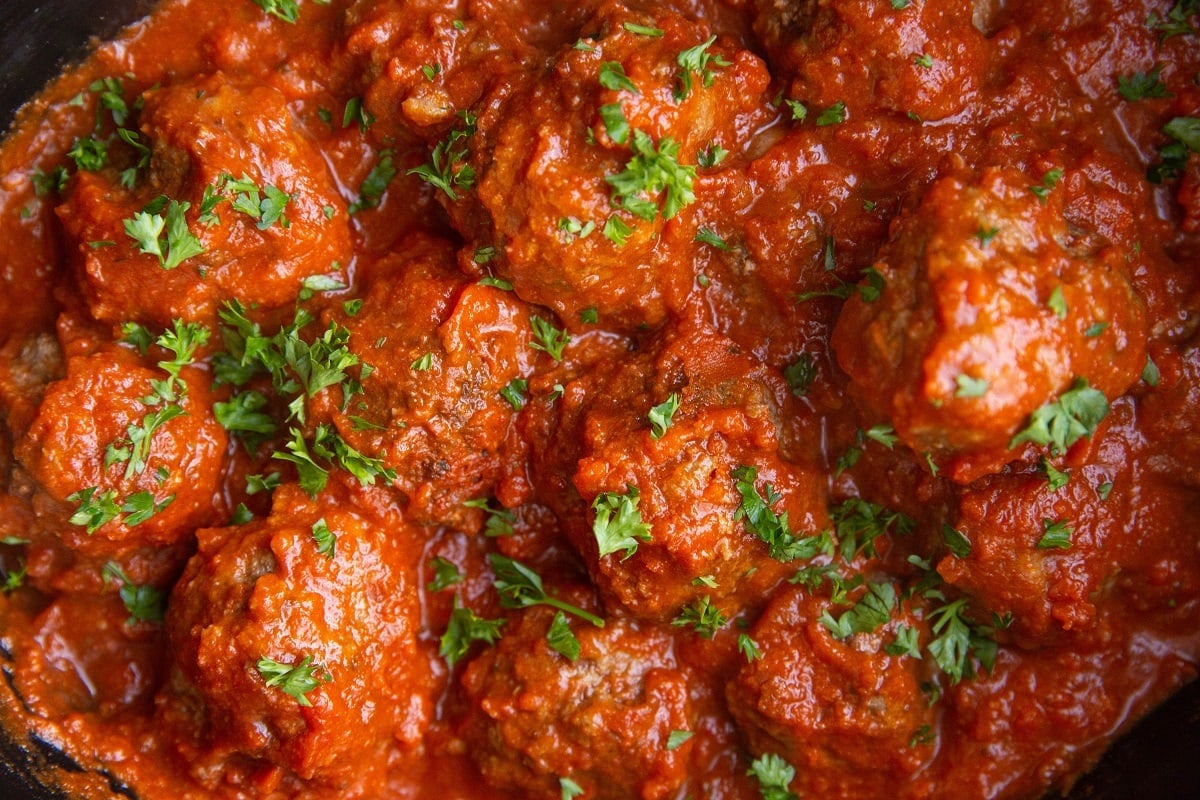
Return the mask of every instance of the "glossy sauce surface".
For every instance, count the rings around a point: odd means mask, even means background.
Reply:
[[[1032,798],[1069,785],[1123,728],[1195,675],[1200,651],[1200,357],[1195,328],[1200,269],[1200,17],[1190,2],[597,2],[314,2],[289,3],[170,0],[28,105],[0,150],[0,566],[5,718],[106,777],[67,776],[66,788],[100,797],[124,786],[141,798],[788,798]]]

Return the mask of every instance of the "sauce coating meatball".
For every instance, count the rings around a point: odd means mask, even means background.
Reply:
[[[345,797],[376,796],[386,779],[387,748],[395,741],[413,744],[420,738],[430,713],[429,666],[417,648],[417,608],[404,600],[413,589],[417,569],[407,537],[415,535],[385,502],[339,497],[332,491],[313,502],[294,490],[280,489],[270,517],[240,526],[199,531],[199,549],[172,592],[166,624],[173,665],[160,699],[161,717],[179,735],[179,750],[193,762],[193,773],[205,783],[235,780],[265,765],[283,768],[272,780],[279,781],[288,773],[314,780]],[[229,776],[223,776],[223,760],[230,759]]]
[[[497,786],[519,790],[527,797],[560,798],[562,777],[574,781],[588,796],[610,800],[636,797],[645,800],[663,800],[675,796],[686,775],[686,751],[666,746],[671,731],[692,729],[687,681],[677,667],[671,637],[632,621],[613,619],[601,629],[580,622],[572,623],[580,646],[579,658],[572,660],[550,649],[545,637],[554,615],[544,608],[522,612],[495,647],[477,657],[462,675],[463,687],[472,709],[463,732],[484,775]]]

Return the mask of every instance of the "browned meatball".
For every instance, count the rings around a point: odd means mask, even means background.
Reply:
[[[532,335],[529,311],[510,292],[465,281],[454,266],[453,250],[443,243],[416,240],[405,243],[403,257],[391,258],[364,298],[360,312],[344,321],[351,332],[351,344],[372,370],[366,382],[367,394],[335,419],[344,438],[362,452],[378,453],[398,477],[395,483],[410,499],[409,514],[416,519],[463,524],[464,515],[471,514],[461,503],[492,493],[503,467],[503,445],[515,411],[501,393],[510,382],[529,376],[538,353],[529,346]]]
[[[130,347],[105,346],[68,358],[65,377],[50,384],[27,432],[15,445],[15,456],[40,489],[42,500],[34,502],[46,524],[67,547],[94,558],[113,557],[126,550],[149,545],[168,546],[188,540],[196,526],[214,521],[214,503],[223,480],[227,434],[213,417],[208,375],[195,366],[184,367],[175,386],[176,401],[156,399],[154,385],[168,379],[166,371],[148,366]]]
[[[781,75],[791,78],[790,96],[811,106],[816,114],[849,97],[867,98],[872,108],[862,108],[863,99],[848,113],[888,110],[903,115],[911,113],[930,121],[953,116],[975,102],[988,60],[988,41],[976,26],[985,23],[972,0],[922,0],[898,9],[891,3],[866,0],[832,3],[812,1],[758,0],[755,26]]]
[[[896,220],[892,241],[881,251],[874,288],[869,281],[847,301],[831,340],[843,368],[849,373],[860,402],[871,412],[891,420],[899,437],[916,451],[953,452],[1003,450],[1036,410],[1082,379],[1111,399],[1136,381],[1145,363],[1146,318],[1143,303],[1129,282],[1125,248],[1087,237],[1064,217],[1062,171],[1033,176],[1011,169],[986,169],[977,177],[955,173],[931,184],[917,208]]]
[[[1085,641],[1091,633],[1104,637],[1104,630],[1095,631],[1103,608],[1110,604],[1110,581],[1122,571],[1136,572],[1138,531],[1146,522],[1139,519],[1138,504],[1158,493],[1139,470],[1128,470],[1129,454],[1137,452],[1141,435],[1136,428],[1133,403],[1125,399],[1118,402],[1085,456],[1059,465],[1023,474],[1001,474],[985,477],[962,492],[955,526],[970,542],[969,554],[945,556],[936,567],[946,581],[971,595],[984,617],[1012,618],[1011,633],[1024,646],[1039,646],[1059,640],[1068,634]]]
[[[388,2],[357,2],[348,10],[349,33],[346,44],[350,53],[362,59],[369,84],[363,103],[374,115],[381,130],[391,133],[397,124],[423,131],[453,124],[456,111],[474,106],[483,95],[506,82],[518,83],[552,52],[575,41],[580,26],[598,2],[575,2],[565,5],[553,0],[523,3],[519,14],[512,4],[494,0],[467,2],[392,0]]]
[[[511,280],[521,298],[550,307],[573,326],[581,309],[594,308],[607,326],[628,328],[659,323],[696,280],[690,253],[696,248],[689,234],[671,246],[660,236],[692,201],[698,153],[711,142],[732,143],[776,114],[766,101],[767,73],[761,59],[719,38],[707,47],[709,82],[702,71],[682,71],[676,60],[682,51],[704,46],[711,34],[707,28],[668,11],[644,13],[610,2],[582,28],[588,35],[581,48],[566,47],[542,80],[508,98],[499,110],[480,113],[471,162],[478,177],[478,198],[487,221],[478,224],[474,204],[451,203],[459,227],[483,240],[495,239],[500,256],[495,269]],[[626,28],[625,24],[662,30],[662,36],[649,36]],[[619,174],[628,177],[628,186],[611,183]],[[684,74],[691,87],[684,96]]]
[[[391,742],[413,743],[421,737],[430,711],[429,664],[417,645],[418,609],[413,600],[420,548],[415,535],[384,502],[332,490],[311,502],[292,486],[277,491],[271,517],[239,526],[199,531],[199,548],[172,593],[166,619],[172,665],[159,708],[164,719],[179,735],[181,753],[192,760],[194,774],[204,782],[221,781],[221,761],[232,757],[233,770],[246,759],[275,765],[323,785],[341,797],[379,796]],[[333,545],[323,544],[322,528],[334,537]]]
[[[335,272],[348,261],[351,250],[347,209],[316,146],[294,122],[284,94],[270,87],[242,88],[221,74],[147,92],[141,120],[142,141],[154,149],[148,172],[132,192],[117,184],[114,172],[79,173],[58,213],[67,233],[75,241],[75,260],[91,313],[102,321],[123,322],[132,319],[162,327],[177,319],[212,321],[221,303],[235,297],[247,305],[276,306],[294,299],[305,277]],[[159,195],[191,206],[182,216],[202,251],[174,265],[170,248],[181,246],[164,232],[166,264],[146,252],[127,232],[126,223]],[[271,220],[282,199],[267,187],[287,195],[281,218]],[[159,220],[168,222],[169,207],[156,211]],[[214,207],[206,209],[206,197],[222,197]],[[243,209],[260,209],[257,218]]]
[[[686,748],[669,750],[666,743],[672,730],[693,730],[687,681],[677,667],[670,637],[661,631],[612,617],[602,629],[575,620],[571,624],[580,644],[579,659],[572,661],[550,649],[545,639],[554,614],[545,608],[524,611],[510,619],[498,644],[486,650],[467,667],[461,683],[471,710],[463,731],[471,753],[487,780],[495,787],[518,790],[530,798],[560,798],[560,779],[574,780],[587,796],[599,800],[664,800],[675,796],[686,778]]]
[[[704,327],[687,325],[668,333],[620,369],[589,372],[565,385],[565,395],[548,406],[531,407],[529,424],[538,467],[534,477],[542,500],[555,510],[606,600],[617,602],[639,618],[671,619],[685,606],[708,596],[728,615],[755,602],[777,582],[793,571],[789,557],[774,551],[740,514],[745,501],[738,482],[749,484],[765,502],[768,483],[780,497],[768,504],[776,515],[787,515],[788,532],[798,538],[811,537],[828,526],[823,482],[812,467],[784,459],[787,443],[781,443],[781,409],[796,413],[782,380],[719,334]],[[617,549],[611,540],[601,553],[601,540],[631,536],[617,521],[636,512],[646,529]],[[675,397],[678,406],[660,433],[650,422],[652,409]],[[610,525],[595,521],[601,512],[610,518]]]
[[[802,588],[794,588],[777,595],[750,633],[762,656],[745,664],[727,688],[729,707],[755,752],[779,754],[797,770],[791,787],[804,797],[849,796],[884,797],[892,786],[911,777],[934,756],[933,747],[911,745],[913,739],[931,731],[936,716],[921,688],[921,664],[908,655],[889,655],[884,648],[893,642],[899,624],[918,630],[921,624],[906,612],[870,633],[857,633],[839,641],[819,619],[829,608],[829,599],[807,596]]]

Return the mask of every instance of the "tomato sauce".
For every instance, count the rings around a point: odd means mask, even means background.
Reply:
[[[1067,789],[1132,722],[1196,675],[1200,649],[1200,353],[1196,331],[1200,264],[1200,12],[1191,0],[784,2],[769,0],[430,2],[423,0],[171,0],[62,75],[24,108],[0,149],[0,562],[4,724],[19,740],[31,735],[82,768],[56,777],[75,795],[152,798],[1032,798]]]

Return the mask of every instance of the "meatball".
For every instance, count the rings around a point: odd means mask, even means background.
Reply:
[[[1068,637],[1079,643],[1108,635],[1107,628],[1099,625],[1104,606],[1112,605],[1111,582],[1120,574],[1129,579],[1147,570],[1140,562],[1139,545],[1151,537],[1144,529],[1160,497],[1154,478],[1129,464],[1140,464],[1143,433],[1139,430],[1131,400],[1120,399],[1087,451],[1055,468],[1052,463],[1031,473],[990,475],[965,488],[958,503],[957,529],[970,544],[969,554],[945,556],[936,567],[946,582],[970,594],[987,617],[1012,619],[1009,631],[1017,643],[1030,648],[1059,642]]]
[[[805,797],[845,796],[884,797],[895,784],[910,778],[933,757],[933,748],[912,745],[915,735],[932,729],[936,717],[921,689],[920,662],[907,655],[889,655],[884,648],[894,640],[900,624],[919,630],[922,624],[906,611],[871,633],[856,633],[844,640],[837,639],[819,619],[830,608],[828,599],[808,596],[802,588],[792,588],[776,596],[750,632],[762,656],[743,665],[727,689],[729,708],[755,752],[781,754],[797,771],[792,787]]]
[[[782,408],[797,412],[781,379],[720,335],[702,326],[681,326],[655,342],[649,352],[611,371],[591,372],[565,385],[564,396],[549,408],[533,408],[529,425],[539,468],[535,475],[541,500],[555,510],[606,601],[619,603],[638,618],[669,620],[685,606],[707,597],[729,614],[752,603],[793,570],[781,549],[774,551],[741,515],[745,489],[765,499],[772,491],[781,497],[767,503],[798,539],[828,528],[823,481],[815,469],[783,457],[780,431]],[[647,529],[614,551],[612,542],[601,552],[600,542],[619,517],[635,512]],[[651,423],[655,406],[670,405],[673,397],[678,406],[658,432]],[[630,536],[630,531],[611,531],[613,537]],[[611,522],[596,521],[602,512]],[[785,549],[784,536],[775,541]]]
[[[577,2],[564,6],[556,1],[523,2],[524,16],[513,16],[510,4],[491,2],[392,2],[357,2],[348,11],[349,32],[347,50],[364,61],[364,72],[371,81],[363,101],[386,129],[398,122],[422,132],[455,122],[455,110],[473,107],[484,95],[509,83],[520,83],[533,66],[564,45],[575,41],[581,25],[597,2]],[[432,78],[425,74],[436,65]]]
[[[220,764],[230,757],[236,770],[240,758],[276,765],[345,797],[380,795],[391,741],[416,745],[430,713],[430,666],[416,643],[419,610],[415,602],[419,537],[382,501],[365,496],[365,490],[328,491],[317,501],[308,501],[295,486],[278,489],[270,517],[243,525],[199,531],[199,548],[171,594],[166,620],[171,662],[168,680],[160,696],[160,716],[179,735],[181,753],[193,761],[197,779],[219,781]]]
[[[710,58],[706,70],[683,70],[676,61],[683,50],[705,47],[711,35],[706,28],[665,10],[651,16],[611,2],[584,26],[583,46],[564,49],[544,79],[512,94],[500,108],[480,113],[470,163],[478,177],[478,204],[454,203],[450,207],[460,229],[483,241],[495,240],[500,257],[494,268],[511,282],[522,299],[551,307],[572,326],[582,309],[593,308],[608,327],[630,329],[660,323],[675,303],[670,298],[686,294],[696,280],[690,254],[696,248],[689,235],[669,247],[660,235],[693,199],[698,152],[712,142],[732,143],[776,114],[767,102],[768,74],[759,58],[718,38],[702,51]],[[648,36],[626,28],[625,23],[657,28],[662,36]]]
[[[610,618],[603,629],[572,621],[580,646],[580,656],[573,661],[551,650],[545,638],[554,614],[549,609],[537,608],[523,611],[510,620],[499,643],[476,658],[465,670],[461,683],[471,710],[462,730],[469,749],[491,786],[515,790],[530,798],[559,798],[561,777],[575,781],[589,798],[661,800],[675,796],[687,777],[686,748],[668,749],[667,740],[672,730],[693,730],[688,683],[677,666],[670,636],[626,619]]]
[[[452,250],[441,242],[411,241],[404,246],[405,258],[393,258],[365,296],[359,313],[345,322],[364,362],[372,366],[364,397],[336,419],[343,437],[362,452],[378,453],[398,477],[394,485],[410,498],[409,516],[424,521],[462,524],[467,511],[462,503],[491,493],[503,469],[503,446],[515,409],[500,393],[511,381],[529,376],[537,353],[529,346],[532,336],[529,311],[509,292],[464,281],[455,269]]]
[[[952,117],[976,102],[991,51],[986,38],[976,26],[980,24],[972,0],[927,0],[905,4],[903,9],[871,0],[831,3],[808,0],[799,3],[782,0],[756,0],[755,29],[765,43],[778,73],[791,79],[790,96],[823,109],[852,97],[850,113],[882,110],[904,115],[911,113],[930,121]]]
[[[347,209],[316,145],[294,122],[284,94],[270,87],[242,88],[220,74],[147,92],[141,119],[142,142],[153,148],[148,174],[134,191],[118,185],[113,172],[80,173],[71,185],[58,215],[75,245],[74,258],[91,313],[99,320],[111,322],[134,320],[163,327],[176,318],[212,322],[221,303],[233,298],[268,308],[293,300],[304,278],[338,271],[351,254]],[[127,223],[148,206],[170,232],[171,210],[154,205],[159,196],[190,206],[181,215],[201,251],[173,265],[171,252],[186,238],[163,233],[165,263],[147,253],[129,232]]]
[[[49,384],[29,430],[17,441],[13,454],[36,483],[41,497],[34,500],[45,525],[56,532],[64,545],[89,557],[110,558],[135,547],[172,545],[189,540],[197,525],[212,524],[226,461],[227,434],[213,416],[208,375],[196,366],[183,367],[173,390],[177,399],[168,401],[156,396],[156,386],[168,380],[167,372],[150,367],[130,348],[103,345],[90,352],[69,357],[64,378]]]
[[[863,407],[891,420],[899,437],[917,452],[953,453],[1003,450],[1033,412],[1082,379],[1111,399],[1136,381],[1145,363],[1146,318],[1143,303],[1127,279],[1124,249],[1089,237],[1064,219],[1062,192],[1053,188],[1063,177],[1061,169],[1036,178],[1015,170],[988,168],[977,178],[960,174],[943,177],[929,187],[917,208],[898,217],[891,242],[882,249],[874,277],[846,302],[831,341]]]

